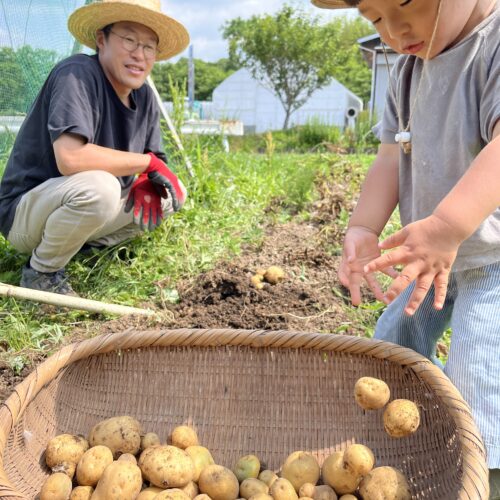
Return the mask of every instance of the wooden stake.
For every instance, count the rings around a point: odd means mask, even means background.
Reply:
[[[87,299],[54,293],[41,291],[0,283],[0,296],[11,297],[26,300],[44,303],[57,306],[83,310],[98,313],[122,315],[154,316],[156,312],[149,309],[143,309],[113,304]]]

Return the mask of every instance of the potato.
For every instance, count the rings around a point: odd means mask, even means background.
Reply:
[[[276,266],[270,266],[266,271],[264,275],[264,279],[269,283],[274,285],[275,284],[284,279],[285,275],[285,274],[284,270],[280,267]]]
[[[106,467],[100,479],[92,496],[92,500],[135,500],[139,494],[142,488],[142,476],[141,471],[138,466],[128,461],[115,461]]]
[[[139,495],[136,500],[152,500],[160,493],[164,491],[164,489],[163,488],[155,487],[150,486],[141,491]]]
[[[193,479],[194,481],[198,481],[199,476],[201,472],[206,466],[216,464],[210,452],[206,447],[196,445],[194,446],[188,446],[185,450],[193,460],[195,468],[195,473]]]
[[[275,480],[278,479],[278,475],[273,471],[268,469],[266,469],[259,473],[258,479],[262,481],[268,485],[270,487]]]
[[[61,471],[48,476],[43,485],[40,493],[39,500],[69,500],[72,490],[72,482],[69,476]]]
[[[90,486],[77,486],[77,487],[73,489],[72,494],[71,492],[70,500],[90,500],[92,495],[94,491],[94,488]]]
[[[383,381],[379,379],[371,377],[362,377],[355,382],[354,391],[354,397],[359,406],[366,410],[372,410],[379,409],[386,405],[390,397],[390,390],[387,384]]]
[[[194,478],[195,472],[195,466],[193,461],[187,452],[171,445],[161,445],[149,447],[141,453],[138,463],[145,479],[149,481],[152,485],[164,488],[181,488],[187,485]]]
[[[257,289],[262,289],[264,288],[264,284],[262,283],[263,279],[263,276],[259,274],[254,274],[250,279],[251,282],[253,286]]]
[[[76,478],[79,485],[84,486],[96,486],[103,473],[107,466],[113,462],[113,455],[110,449],[105,446],[99,445],[88,449],[83,455],[78,463],[76,470]]]
[[[247,478],[242,481],[240,485],[240,497],[247,499],[259,493],[269,493],[269,488],[267,484],[263,482],[256,478],[251,478]]]
[[[120,461],[128,461],[136,465],[137,465],[137,460],[135,456],[130,453],[127,453],[120,455],[117,460]]]
[[[202,493],[202,494],[197,495],[193,500],[213,500],[207,495]]]
[[[168,489],[156,495],[152,500],[191,500],[191,498],[184,492],[180,489],[176,488],[171,488],[173,489]]]
[[[237,478],[239,483],[248,478],[257,478],[259,474],[260,468],[260,461],[257,456],[253,455],[246,455],[239,458],[233,468],[233,471]]]
[[[112,452],[115,459],[122,454],[129,453],[136,455],[139,451],[140,447],[142,430],[139,422],[135,419],[129,416],[117,416],[100,422],[93,427],[89,436],[89,441],[92,446],[103,445],[108,447]]]
[[[200,474],[198,484],[200,491],[210,496],[212,500],[234,500],[238,498],[239,490],[239,485],[238,480],[234,473],[229,469],[220,465],[214,464],[204,468]]]
[[[358,500],[358,497],[354,496],[356,495],[349,494],[345,494],[345,495],[340,496],[338,500]]]
[[[279,478],[271,485],[269,493],[275,500],[297,500],[298,496],[293,485],[288,479],[284,478]]]
[[[333,488],[337,494],[354,493],[362,477],[354,473],[349,469],[344,466],[344,451],[335,452],[326,458],[323,464],[322,473],[323,482]]]
[[[289,480],[297,492],[304,483],[309,483],[316,484],[320,476],[320,467],[315,457],[309,453],[302,451],[296,451],[288,456],[283,465],[281,473],[281,477]]]
[[[388,466],[376,467],[364,477],[359,486],[359,492],[364,500],[384,500],[388,499],[395,500],[411,500],[411,494],[409,485],[403,474],[397,469]]]
[[[375,462],[375,458],[373,452],[367,447],[361,444],[354,444],[349,446],[348,446],[344,452],[344,467],[349,468],[354,474],[363,476],[373,469]]]
[[[90,445],[84,437],[67,434],[61,434],[50,440],[45,451],[45,460],[48,467],[54,472],[63,472],[72,479],[74,475],[77,464]]]
[[[254,495],[247,500],[273,500],[273,498],[271,495],[264,493],[259,493],[255,495]]]
[[[170,441],[172,445],[182,449],[184,449],[190,446],[194,446],[199,445],[198,437],[196,431],[191,427],[184,425],[174,428],[170,436]]]
[[[418,429],[420,422],[420,416],[418,408],[414,402],[404,399],[396,399],[387,405],[383,415],[384,428],[389,435],[396,438],[404,437],[414,433]]]
[[[326,485],[321,485],[317,486],[310,483],[304,483],[301,487],[299,491],[299,498],[311,498],[314,500],[337,500],[337,496],[334,490],[330,486]]]
[[[199,491],[198,484],[194,481],[190,481],[187,485],[180,489],[184,492],[192,499],[198,495]]]
[[[150,432],[141,437],[140,449],[142,451],[151,446],[158,445],[162,444],[159,437],[156,433]]]

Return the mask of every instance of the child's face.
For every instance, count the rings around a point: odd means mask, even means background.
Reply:
[[[421,58],[433,58],[465,35],[464,30],[479,0],[441,0],[443,3],[436,35],[429,54],[429,48],[438,12],[439,0],[362,0],[359,5],[359,12],[372,23],[385,43],[398,53],[415,55]]]

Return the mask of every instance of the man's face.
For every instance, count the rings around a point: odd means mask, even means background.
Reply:
[[[374,25],[384,42],[398,53],[415,55],[421,58],[432,58],[444,51],[449,46],[458,41],[471,15],[478,0],[441,0],[443,3],[436,35],[429,52],[439,6],[439,0],[362,0],[359,5],[359,12]]]
[[[97,33],[96,42],[99,52],[99,60],[107,77],[115,90],[120,97],[128,96],[132,90],[141,87],[152,70],[155,60],[155,51],[158,39],[156,34],[152,30],[141,24],[133,22],[117,22],[112,27],[107,39],[101,31]]]

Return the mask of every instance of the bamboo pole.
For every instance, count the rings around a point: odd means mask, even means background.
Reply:
[[[113,304],[77,297],[36,290],[0,283],[0,296],[11,297],[26,300],[44,303],[57,306],[83,310],[96,313],[102,313],[122,315],[129,315],[152,316],[156,315],[155,311],[148,309],[143,309]]]

